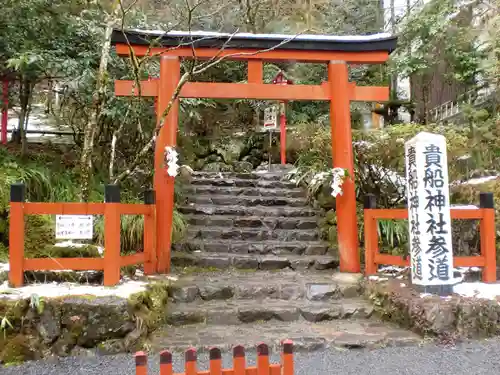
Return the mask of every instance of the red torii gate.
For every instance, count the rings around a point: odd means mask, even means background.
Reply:
[[[390,53],[396,48],[397,38],[384,34],[366,36],[286,35],[234,34],[174,32],[167,33],[136,30],[115,30],[112,39],[118,55],[125,57],[130,56],[129,43],[136,56],[160,56],[160,78],[141,82],[141,95],[157,98],[157,113],[161,114],[166,109],[180,79],[180,59],[205,59],[225,57],[230,60],[248,60],[248,83],[188,82],[181,88],[180,98],[246,99],[279,100],[321,100],[330,102],[333,166],[348,169],[350,176],[354,177],[354,159],[353,154],[350,109],[350,101],[385,101],[389,99],[389,89],[385,87],[365,87],[349,82],[348,64],[377,64],[386,62]],[[156,235],[158,272],[169,272],[172,224],[174,203],[174,178],[167,175],[164,169],[164,151],[166,146],[175,146],[178,125],[179,105],[178,99],[172,107],[156,140],[154,187],[157,199],[157,230]],[[360,272],[360,264],[354,178],[345,181],[342,195],[337,197],[337,218],[340,261],[340,271],[345,272]],[[320,85],[276,85],[263,83],[263,61],[284,61],[282,60],[328,64],[328,80]],[[114,93],[118,96],[128,96],[139,95],[134,81],[124,81],[116,80]],[[159,46],[150,47],[153,42]]]

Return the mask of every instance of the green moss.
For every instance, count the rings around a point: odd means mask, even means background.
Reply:
[[[187,266],[176,270],[180,273],[184,275],[191,275],[203,273],[207,273],[220,271],[220,269],[213,267],[207,267],[191,266]]]
[[[166,315],[165,313],[168,301],[168,293],[169,283],[158,282],[153,284],[148,285],[147,290],[130,296],[128,302],[132,313],[135,317],[138,325],[146,324],[147,331],[151,331],[161,325],[164,321]]]
[[[43,253],[47,245],[53,245],[55,242],[55,221],[51,215],[30,215],[25,217],[25,254],[27,258],[31,258],[38,257],[38,254]]]
[[[26,360],[31,360],[37,357],[36,351],[37,351],[36,345],[33,345],[34,340],[30,337],[22,334],[15,335],[17,336],[3,338],[4,344],[0,346],[0,348],[3,347],[0,353],[0,361],[8,365],[12,365],[19,364]]]

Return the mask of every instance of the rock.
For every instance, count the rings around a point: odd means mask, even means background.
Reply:
[[[290,261],[286,259],[282,258],[264,258],[260,261],[260,265],[259,268],[263,270],[268,270],[281,269],[286,268],[290,266]]]
[[[338,259],[330,258],[317,258],[314,264],[314,268],[318,270],[333,269],[337,268],[339,266],[339,262]]]
[[[272,309],[273,315],[274,318],[281,321],[288,322],[298,320],[300,316],[300,313],[298,309],[293,307],[286,307],[288,308],[282,307],[284,308],[274,308]]]
[[[211,267],[221,269],[228,268],[230,265],[230,259],[225,257],[208,257],[198,258],[198,265],[202,267],[206,267],[210,268]]]
[[[258,269],[259,267],[259,263],[257,259],[251,258],[233,258],[232,263],[233,267],[240,269]]]
[[[66,330],[65,330],[61,336],[56,341],[51,348],[52,352],[58,356],[67,356],[75,345],[76,344],[77,336]]]
[[[69,355],[73,357],[95,357],[97,353],[96,354],[96,349],[90,349],[77,346],[76,346],[70,351]]]
[[[147,327],[146,325],[138,325],[136,329],[127,334],[123,341],[124,346],[127,351],[135,351],[140,349],[141,339],[147,336],[148,332]]]
[[[290,265],[293,270],[303,270],[311,268],[314,264],[314,260],[308,259],[309,258],[304,258],[302,259],[295,259],[290,262]]]
[[[18,364],[27,360],[35,360],[41,358],[41,347],[35,338],[29,335],[17,334],[17,335],[9,339],[4,346],[0,347],[0,364]]]
[[[309,245],[311,246],[307,246],[307,247],[304,254],[307,255],[324,255],[327,251],[327,247],[324,245]]]
[[[372,346],[377,344],[383,342],[385,336],[378,334],[358,334],[343,332],[334,341],[335,346],[352,349],[357,349],[364,348],[368,346]]]
[[[308,300],[315,301],[334,299],[340,298],[340,292],[336,284],[306,284],[306,297]]]
[[[189,286],[173,286],[169,287],[169,295],[174,301],[179,302],[193,302],[197,297],[199,293],[199,290],[197,286],[187,285]]]
[[[272,286],[264,285],[249,285],[239,284],[235,287],[237,288],[236,294],[239,299],[257,299],[272,298],[276,298],[279,296],[279,292],[276,287]]]
[[[303,298],[304,294],[301,287],[296,285],[283,285],[281,288],[280,297],[281,299],[288,300],[295,300]]]
[[[75,297],[66,297],[61,300],[61,324],[65,326],[71,333],[77,337],[76,344],[85,347],[91,347],[104,340],[123,337],[135,328],[135,319],[129,311],[129,305],[127,299],[112,296],[104,297]]]
[[[251,162],[247,161],[238,161],[240,162],[236,162],[232,165],[234,166],[234,171],[239,172],[251,172],[253,169],[253,165]]]
[[[338,319],[341,315],[341,311],[340,307],[336,306],[330,307],[326,307],[307,306],[299,309],[301,314],[304,319],[310,322],[319,322],[327,320]]]
[[[359,273],[358,273],[337,272],[332,275],[332,279],[334,282],[341,283],[349,283],[357,285],[363,280],[364,276],[363,274]]]
[[[37,330],[44,344],[52,344],[61,334],[61,312],[56,304],[50,303],[44,305],[44,308],[37,325]]]
[[[318,225],[315,221],[311,220],[302,220],[298,222],[296,226],[297,229],[315,229],[319,226]]]
[[[200,287],[200,295],[203,300],[219,300],[219,299],[223,300],[227,299],[232,298],[234,294],[234,290],[229,286],[206,285],[208,286]]]
[[[112,340],[108,340],[101,343],[97,346],[97,353],[100,355],[112,355],[122,353],[126,351],[126,346],[123,339],[110,339]]]
[[[238,311],[238,318],[241,322],[245,323],[249,323],[257,321],[267,321],[272,319],[274,315],[274,312],[263,308],[259,308],[243,308]]]
[[[202,169],[202,171],[211,172],[228,172],[233,170],[233,167],[229,165],[225,164],[221,162],[213,162],[211,163],[205,164]]]
[[[189,311],[175,311],[169,313],[167,317],[167,323],[171,325],[178,326],[197,323],[201,323],[205,321],[206,317],[203,312]]]
[[[448,332],[454,331],[455,327],[455,322],[456,318],[453,306],[448,304],[427,304],[427,308],[425,312],[425,319],[431,323],[431,329],[435,332],[443,333]]]
[[[310,352],[320,350],[326,348],[326,339],[319,337],[299,337],[295,338],[293,337],[289,337],[293,342],[294,351],[301,351]]]
[[[352,304],[348,302],[344,302],[342,305],[342,318],[368,318],[372,315],[373,311],[373,307],[371,305],[367,304],[365,306],[361,306],[358,304]]]

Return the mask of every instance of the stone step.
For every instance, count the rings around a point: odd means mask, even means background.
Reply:
[[[280,189],[249,187],[231,187],[204,185],[190,185],[185,188],[186,193],[190,195],[208,195],[215,194],[220,195],[243,196],[259,196],[278,197],[301,198],[305,197],[306,195],[305,191],[299,188]]]
[[[212,179],[216,180],[225,179],[233,179],[256,180],[260,179],[265,180],[276,181],[283,180],[285,174],[278,172],[269,172],[267,171],[246,173],[242,172],[210,172],[196,171],[190,175],[195,179]]]
[[[284,322],[274,321],[235,325],[215,325],[195,324],[183,326],[168,326],[153,333],[149,341],[151,345],[152,353],[167,349],[177,354],[193,347],[201,354],[207,353],[212,347],[217,347],[224,353],[229,353],[228,358],[224,358],[227,368],[231,367],[232,359],[230,355],[233,347],[237,345],[243,345],[248,356],[247,361],[248,365],[255,365],[255,347],[263,342],[268,345],[271,353],[280,354],[282,341],[289,339],[293,341],[295,352],[308,352],[332,349],[372,349],[393,346],[397,347],[419,345],[423,342],[423,338],[416,334],[380,321],[373,318],[365,319],[336,320],[313,323],[305,321]],[[179,358],[180,363],[176,372],[183,372],[183,358]]]
[[[318,229],[318,224],[317,219],[314,217],[296,218],[290,217],[271,217],[249,216],[212,215],[186,215],[187,222],[192,225],[205,226],[235,227],[242,228],[258,228],[262,227],[268,229]]]
[[[267,240],[288,241],[315,241],[321,238],[318,230],[307,229],[303,230],[296,230],[278,229],[272,230],[257,228],[237,228],[194,226],[192,225],[188,227],[186,237],[188,240],[195,239],[221,239],[240,240],[263,241]]]
[[[214,178],[200,177],[196,177],[191,180],[191,185],[208,185],[217,186],[232,187],[230,186],[239,187],[251,187],[264,188],[275,189],[292,188],[296,188],[297,186],[294,182],[286,181],[282,181],[270,179],[265,179],[261,178],[257,179],[231,178]]]
[[[324,255],[328,252],[329,248],[328,244],[318,241],[313,242],[295,241],[290,241],[286,242],[280,241],[261,241],[255,242],[247,241],[225,240],[188,240],[174,245],[174,249],[186,252],[190,252],[201,251],[209,253],[225,253],[248,254],[259,254],[263,255],[267,254],[276,255]]]
[[[311,270],[303,271],[293,271],[289,270],[249,272],[233,270],[232,272],[223,271],[213,272],[198,272],[194,274],[171,274],[170,278],[177,278],[177,281],[171,281],[169,288],[169,298],[176,303],[182,302],[187,303],[196,301],[223,300],[259,300],[268,299],[279,300],[328,301],[358,297],[362,293],[361,282],[364,277],[360,274],[334,273],[330,274]]]
[[[173,251],[171,260],[173,265],[179,267],[195,267],[221,269],[226,269],[230,268],[243,269],[277,270],[290,268],[294,270],[314,269],[315,270],[328,270],[337,269],[339,265],[339,259],[337,256],[317,255],[284,255],[278,256],[266,255],[222,254],[216,254],[203,252],[189,253]]]
[[[233,205],[250,207],[261,206],[277,206],[300,207],[308,206],[307,198],[268,197],[237,196],[225,195],[188,195],[186,197],[189,203],[205,205],[218,205],[229,206]]]
[[[370,303],[362,299],[353,298],[336,301],[287,301],[268,299],[258,301],[250,300],[223,300],[199,301],[191,303],[185,303],[169,304],[166,320],[169,325],[176,326],[199,323],[222,325],[232,325],[268,321],[273,320],[287,322],[302,320],[302,321],[315,322],[355,318],[367,319],[372,315],[373,307]]]
[[[317,213],[315,210],[309,207],[273,207],[257,206],[253,207],[231,206],[196,205],[191,204],[189,205],[184,205],[179,207],[179,211],[184,214],[222,215],[241,216],[279,217],[315,217]]]

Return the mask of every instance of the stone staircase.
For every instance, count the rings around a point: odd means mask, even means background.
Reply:
[[[343,274],[337,272],[339,261],[336,249],[331,249],[320,238],[317,213],[307,205],[304,192],[292,183],[283,181],[281,174],[223,174],[195,173],[187,194],[187,204],[180,208],[189,221],[188,236],[183,243],[177,245],[172,255],[173,275],[178,278],[170,287],[166,328],[155,333],[150,344],[156,349],[184,350],[191,345],[202,351],[214,346],[229,350],[236,343],[253,347],[261,341],[276,349],[285,338],[294,340],[297,350],[313,350],[331,347],[367,347],[420,341],[418,336],[382,323],[374,318],[372,306],[361,297],[361,275]]]
[[[187,217],[189,224],[187,240],[175,248],[180,251],[173,254],[173,265],[221,268],[232,267],[242,269],[304,269],[311,268],[320,270],[337,268],[339,264],[336,249],[329,249],[327,244],[320,240],[317,212],[308,206],[304,191],[296,187],[294,183],[282,180],[282,173],[243,174],[196,173],[187,194],[188,203],[179,210]]]

